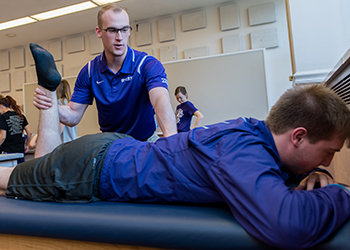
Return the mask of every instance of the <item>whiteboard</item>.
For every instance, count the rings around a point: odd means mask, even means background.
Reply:
[[[23,91],[23,96],[24,110],[25,114],[30,126],[32,133],[37,133],[39,117],[39,111],[33,104],[33,94],[38,85],[35,83],[28,83],[24,84]],[[82,119],[78,125],[77,130],[78,136],[89,134],[100,133],[98,122],[98,118],[97,109],[94,101],[93,105],[89,105]],[[65,79],[69,82],[72,94],[75,83],[76,77],[68,77],[63,79]]]
[[[188,93],[188,98],[199,110],[204,116],[202,126],[240,117],[253,117],[259,119],[265,119],[268,113],[268,104],[265,69],[265,49],[258,49],[246,51],[192,59],[163,63],[168,77],[169,91],[172,106],[174,110],[179,103],[176,100],[174,93],[177,86],[185,86]]]
[[[258,49],[246,51],[218,55],[163,63],[167,74],[169,85],[169,92],[173,109],[175,110],[178,104],[175,98],[174,92],[176,87],[180,85],[185,86],[189,95],[189,99],[201,112],[204,116],[202,126],[236,118],[241,116],[261,119],[265,119],[268,113],[268,107],[265,70],[265,49]],[[24,105],[25,113],[33,133],[37,132],[39,116],[39,112],[33,105],[33,93],[38,84],[34,83],[24,84]],[[100,132],[98,122],[98,117],[95,103],[91,106],[89,106],[78,126],[78,136]],[[69,81],[72,90],[73,90],[76,77],[64,78]]]

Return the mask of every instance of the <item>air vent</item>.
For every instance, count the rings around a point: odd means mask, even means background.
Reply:
[[[347,76],[337,83],[330,88],[341,97],[346,103],[346,104],[350,104],[350,74],[347,75]]]

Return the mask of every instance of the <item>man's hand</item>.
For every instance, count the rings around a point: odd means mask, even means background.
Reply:
[[[330,184],[336,183],[330,176],[325,173],[316,171],[316,172],[311,173],[311,174],[300,182],[298,187],[295,188],[295,190],[305,190],[309,191],[314,189],[316,183],[320,183],[320,187],[324,187]]]
[[[39,87],[35,89],[33,100],[33,104],[36,108],[40,109],[44,109],[45,110],[51,107],[52,106],[52,102],[51,98],[47,97],[45,92],[40,89],[40,87]]]

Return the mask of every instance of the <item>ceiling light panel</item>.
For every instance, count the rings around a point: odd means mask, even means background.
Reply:
[[[114,2],[122,1],[120,0],[90,0],[93,2],[99,5],[102,5]]]
[[[0,30],[3,30],[19,26],[35,22],[37,22],[37,21],[29,17],[23,17],[25,18],[21,18],[5,22],[1,23],[0,24]]]
[[[69,6],[53,10],[33,15],[31,17],[39,21],[56,17],[73,13],[97,7],[98,6],[90,1],[86,1],[88,2],[85,2]]]

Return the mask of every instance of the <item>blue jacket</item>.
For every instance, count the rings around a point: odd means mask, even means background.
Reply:
[[[276,247],[291,248],[301,248],[310,247],[322,241],[345,222],[350,216],[350,197],[344,190],[336,186],[329,186],[311,191],[293,191],[286,185],[286,181],[290,178],[289,174],[283,171],[282,164],[270,130],[262,120],[241,118],[205,127],[197,128],[191,131],[160,139],[155,143],[140,142],[129,138],[115,141],[108,151],[101,174],[100,183],[100,193],[102,199],[113,201],[127,201],[167,203],[171,202],[216,203],[224,202],[229,206],[234,216],[250,234],[268,244]]]

